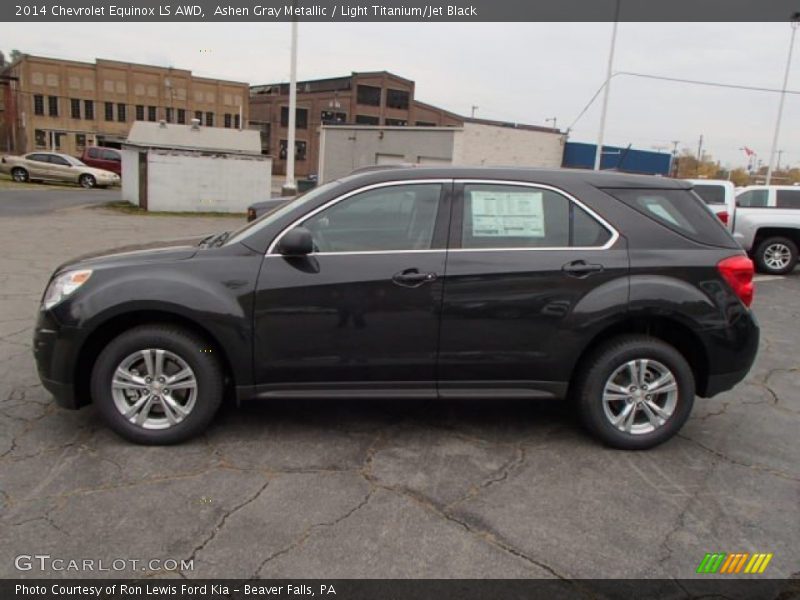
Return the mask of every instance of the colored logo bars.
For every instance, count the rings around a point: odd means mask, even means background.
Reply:
[[[708,574],[759,574],[764,572],[773,557],[773,553],[733,553],[729,554],[725,553],[706,553],[696,571],[697,573]]]

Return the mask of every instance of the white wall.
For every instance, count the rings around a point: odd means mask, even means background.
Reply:
[[[248,156],[226,155],[202,156],[180,151],[150,150],[148,158],[148,211],[178,211],[197,212],[204,211],[227,212],[245,212],[248,205],[256,201],[269,199],[271,192],[271,158],[264,156]]]
[[[121,178],[122,196],[123,200],[138,206],[139,200],[138,154],[138,151],[132,149],[124,148],[121,151],[121,162],[122,174]]]
[[[356,168],[378,164],[397,163],[424,163],[449,164],[453,149],[453,136],[456,128],[412,127],[348,126],[329,126],[321,128],[320,154],[318,171],[321,182],[327,182],[346,175]]]
[[[522,166],[558,168],[562,165],[563,149],[563,136],[560,134],[474,123],[465,123],[461,129],[455,132],[455,136],[452,161],[454,165],[484,166]]]

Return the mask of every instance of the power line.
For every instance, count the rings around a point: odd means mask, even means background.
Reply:
[[[681,78],[626,71],[620,71],[612,74],[609,80],[619,75],[681,83],[695,85],[752,91],[774,93],[781,93],[783,89],[753,86],[696,80]],[[589,101],[567,129],[567,132],[571,131],[575,125],[583,116],[588,110],[605,87],[606,83],[604,82],[591,97]],[[785,94],[800,95],[800,91],[790,90],[786,90]]]

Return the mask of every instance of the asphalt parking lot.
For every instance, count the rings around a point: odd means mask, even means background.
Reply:
[[[75,412],[56,408],[37,380],[30,345],[37,304],[50,272],[68,257],[103,248],[230,229],[239,223],[230,218],[136,216],[81,206],[107,192],[72,190],[68,193],[50,190],[25,192],[42,210],[10,211],[21,192],[0,189],[0,540],[0,577],[110,576],[101,572],[18,571],[14,559],[21,554],[46,554],[63,559],[193,559],[193,569],[159,573],[128,565],[118,576],[249,577],[550,578],[690,578],[706,552],[774,552],[766,577],[788,577],[800,573],[800,394],[800,270],[785,278],[768,278],[758,283],[755,310],[762,325],[762,344],[757,364],[744,384],[711,400],[698,400],[692,417],[678,438],[655,450],[637,453],[605,449],[582,432],[564,404],[498,400],[418,402],[376,400],[268,402],[223,410],[208,433],[191,443],[169,448],[137,447],[108,432],[92,407]]]

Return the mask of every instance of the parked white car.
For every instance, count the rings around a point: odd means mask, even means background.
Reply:
[[[731,229],[736,209],[736,189],[732,181],[713,179],[686,179],[693,184],[693,190],[708,206],[729,229]]]
[[[75,157],[60,153],[42,151],[38,151],[19,156],[8,155],[0,157],[0,173],[10,174],[14,181],[21,183],[32,181],[54,181],[75,183],[85,188],[103,187],[120,184],[120,177],[115,173],[102,169],[88,166]]]
[[[800,244],[800,186],[771,186],[758,185],[742,188],[736,198],[737,207],[732,226],[733,236],[754,260],[759,271],[772,274],[783,274],[791,272],[797,264]]]

